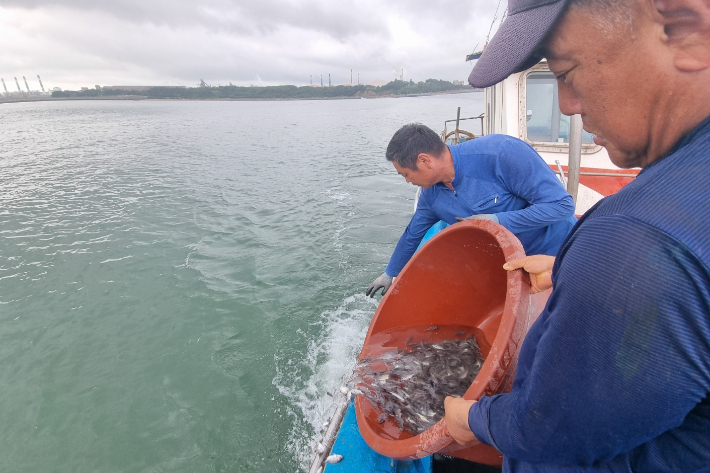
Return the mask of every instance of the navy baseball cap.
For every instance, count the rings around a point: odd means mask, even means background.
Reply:
[[[542,59],[540,47],[564,11],[569,0],[509,0],[507,17],[476,63],[469,77],[470,85],[478,88],[489,87],[503,80],[514,73],[523,71],[533,66]]]

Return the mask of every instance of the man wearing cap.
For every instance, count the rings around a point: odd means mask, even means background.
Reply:
[[[414,215],[399,240],[384,272],[367,289],[365,293],[373,298],[380,288],[384,294],[414,253],[429,229],[440,220],[450,224],[463,219],[487,219],[503,225],[519,238],[527,254],[556,254],[564,239],[576,222],[574,202],[550,168],[530,145],[512,136],[494,134],[467,141],[459,145],[447,146],[433,130],[421,124],[410,124],[404,126],[395,133],[388,144],[386,157],[405,180],[423,188]]]
[[[642,167],[638,177],[619,192],[600,201],[582,217],[563,244],[555,259],[535,256],[507,263],[506,270],[521,268],[530,274],[533,291],[554,287],[547,305],[529,332],[521,348],[514,386],[510,393],[483,397],[477,402],[446,398],[446,423],[449,431],[460,444],[478,440],[503,452],[505,472],[710,472],[710,203],[710,0],[510,0],[508,17],[476,65],[468,81],[475,87],[490,86],[546,57],[558,81],[560,110],[567,115],[581,114],[586,131],[596,134],[595,143],[606,147],[613,162],[623,168]]]

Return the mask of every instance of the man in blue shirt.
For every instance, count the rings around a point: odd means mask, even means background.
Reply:
[[[369,286],[365,294],[372,296],[381,288],[383,295],[416,250],[427,231],[440,220],[450,224],[465,218],[484,218],[500,223],[518,237],[528,254],[556,254],[563,240],[576,222],[574,215],[574,202],[550,168],[532,147],[520,140],[506,135],[489,135],[454,146],[446,146],[434,131],[421,124],[411,124],[403,127],[395,133],[387,148],[386,157],[407,181],[424,188],[420,196],[415,213],[400,239],[384,273]]]
[[[558,81],[560,109],[565,115],[581,114],[586,130],[597,135],[594,142],[607,148],[613,162],[621,167],[643,167],[637,178],[616,194],[603,199],[580,219],[555,258],[532,256],[505,264],[506,270],[525,269],[531,276],[533,291],[554,286],[549,302],[522,344],[514,386],[510,393],[483,397],[477,402],[446,398],[446,425],[455,440],[463,444],[477,439],[504,453],[504,472],[710,472],[710,203],[710,3],[706,0],[510,0],[507,19],[476,65],[469,79],[473,86],[489,86],[545,56]]]

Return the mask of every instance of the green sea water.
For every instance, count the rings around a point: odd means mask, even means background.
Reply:
[[[414,191],[383,158],[390,136],[404,123],[421,122],[439,131],[460,105],[463,116],[479,115],[483,107],[482,93],[370,100],[257,102],[62,102],[0,105],[0,425],[0,472],[299,472],[311,466],[313,441],[334,407],[326,392],[337,389],[351,369],[378,301],[364,297],[364,289],[382,270],[412,213]]]

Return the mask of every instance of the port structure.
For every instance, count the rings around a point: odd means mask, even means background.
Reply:
[[[17,77],[13,77],[18,90],[14,92],[10,92],[7,87],[7,83],[5,82],[4,78],[0,78],[3,87],[4,93],[0,92],[0,97],[5,97],[9,99],[23,97],[43,97],[51,95],[51,91],[46,90],[39,74],[37,76],[41,90],[31,90],[26,76],[22,76],[26,88],[25,92],[22,88]]]

